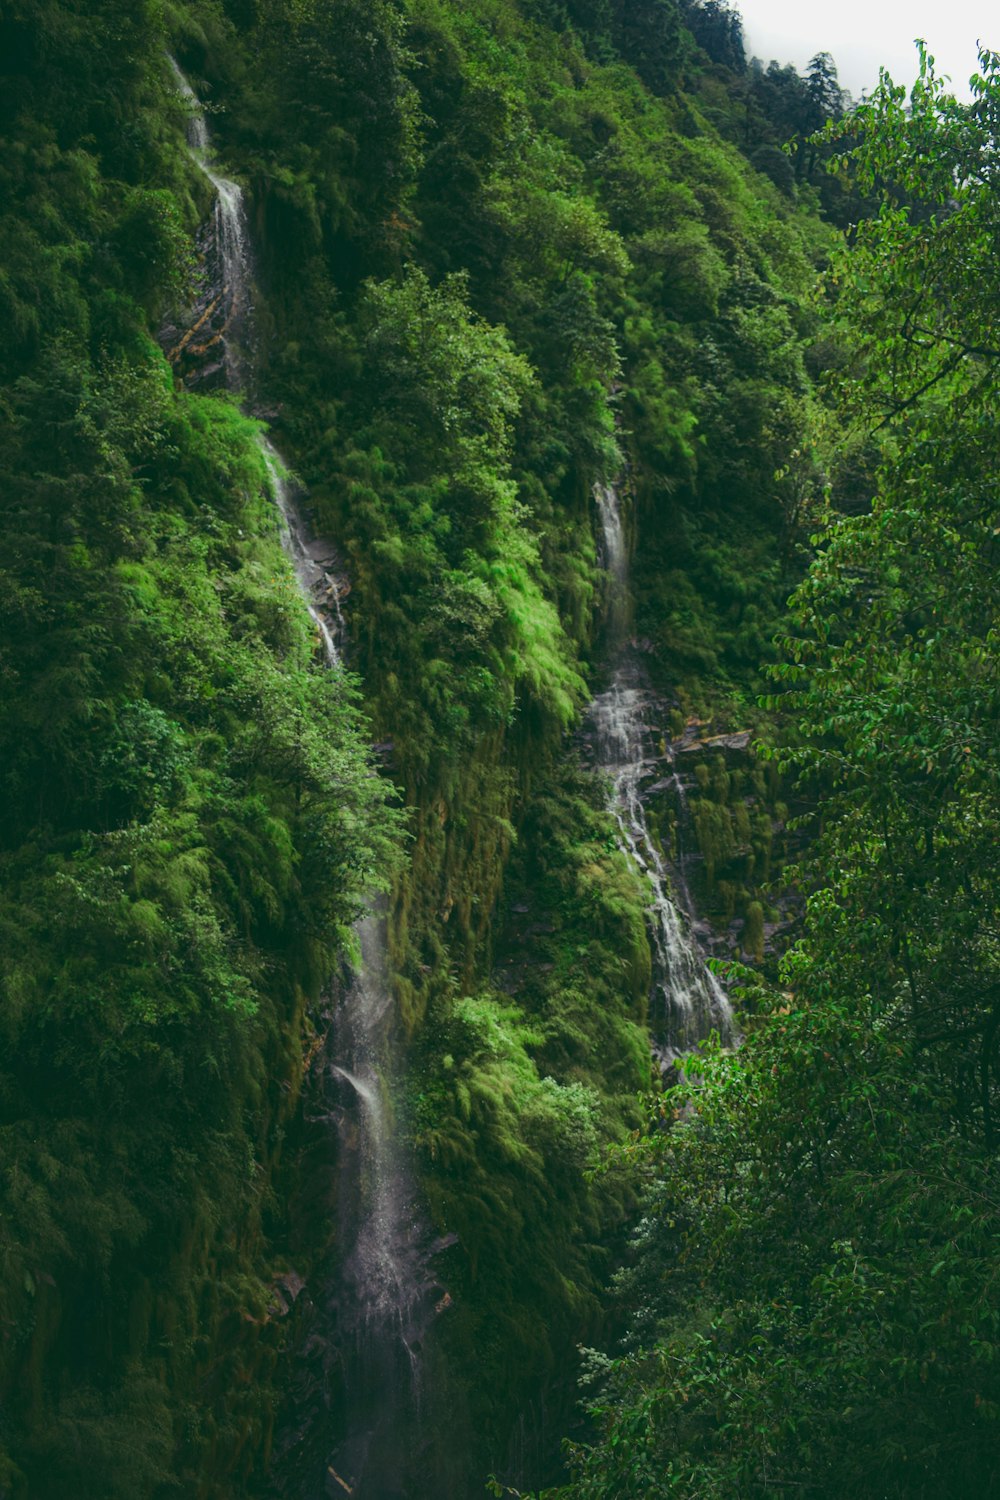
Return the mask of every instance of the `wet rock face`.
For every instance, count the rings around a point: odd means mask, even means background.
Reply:
[[[218,214],[214,212],[201,228],[196,239],[197,263],[193,301],[189,306],[173,311],[160,327],[158,341],[179,380],[189,389],[203,391],[225,388],[228,384],[236,331],[246,312],[226,277]]]
[[[801,894],[793,887],[781,885],[781,867],[798,846],[787,830],[788,811],[778,778],[756,759],[749,730],[712,735],[710,725],[692,718],[667,745],[673,778],[650,789],[651,798],[666,794],[670,800],[661,804],[660,825],[670,844],[670,856],[698,916],[694,929],[713,955],[760,962],[781,950],[801,912]]]
[[[781,950],[801,913],[801,894],[793,887],[780,885],[782,862],[799,847],[786,828],[788,808],[783,805],[781,788],[756,759],[749,730],[715,734],[709,722],[692,717],[678,730],[678,703],[651,689],[644,668],[641,642],[630,642],[625,655],[624,676],[638,695],[642,738],[641,769],[637,785],[649,830],[661,850],[673,892],[702,950],[709,956],[760,962]],[[594,725],[586,722],[577,739],[585,762],[601,768]]]
[[[175,373],[191,389],[213,389],[227,385],[225,335],[232,313],[231,299],[225,286],[213,215],[202,227],[197,238],[198,266],[194,300],[189,307],[177,310],[160,328],[158,339]]]
[[[750,756],[752,737],[750,730],[714,735],[704,735],[704,721],[690,719],[681,735],[670,742],[675,756],[694,757],[710,754],[722,754],[727,761],[740,762]]]

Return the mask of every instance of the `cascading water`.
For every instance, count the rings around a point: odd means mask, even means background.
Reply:
[[[270,440],[260,432],[257,437],[271,484],[274,498],[282,519],[282,541],[285,552],[292,564],[300,589],[320,638],[327,664],[334,667],[341,661],[337,643],[343,640],[345,627],[340,603],[341,585],[329,572],[333,559],[323,557],[323,547],[319,546],[294,503],[281,459]],[[333,625],[329,623],[323,612],[332,613]]]
[[[394,1500],[423,1493],[422,1478],[433,1485],[433,1476],[420,1473],[427,1458],[421,1426],[422,1346],[444,1292],[429,1270],[434,1251],[418,1207],[413,1183],[394,1141],[391,1101],[380,1062],[386,1053],[391,1025],[383,922],[371,916],[358,926],[363,961],[334,1017],[323,1066],[323,1090],[341,1143],[336,1181],[339,1268],[328,1284],[320,1323],[327,1332],[326,1389],[342,1387],[336,1410],[319,1426],[320,1472],[305,1473],[306,1486],[294,1489],[296,1500],[310,1500],[347,1490],[364,1500]]]
[[[641,790],[657,763],[650,751],[654,738],[644,720],[654,700],[646,688],[642,669],[627,641],[630,606],[627,551],[617,489],[602,485],[594,490],[601,526],[602,558],[610,585],[607,610],[609,645],[613,663],[610,688],[593,700],[588,714],[595,734],[597,764],[612,778],[614,811],[624,846],[639,869],[649,878],[652,896],[648,919],[653,943],[655,998],[650,1023],[656,1054],[664,1067],[716,1029],[725,1043],[734,1040],[735,1026],[730,1006],[715,976],[708,970],[694,938],[670,894],[670,880],[664,857],[650,834]]]
[[[451,1299],[434,1274],[435,1257],[455,1242],[453,1235],[433,1241],[403,1155],[397,1148],[390,1087],[393,1021],[383,921],[373,914],[357,925],[362,965],[334,991],[325,1044],[308,1078],[302,1158],[303,1203],[293,1212],[317,1270],[300,1304],[299,1339],[287,1372],[287,1398],[269,1470],[269,1494],[275,1500],[324,1500],[349,1493],[358,1500],[422,1500],[425,1495],[472,1496],[462,1452],[449,1452],[449,1422],[457,1413],[443,1409],[442,1352],[431,1334]],[[325,1239],[326,1255],[316,1256]]]
[[[602,559],[610,584],[606,605],[607,633],[614,649],[621,652],[627,635],[630,610],[630,593],[628,579],[628,555],[617,492],[613,486],[597,485],[594,492],[601,524]]]
[[[225,316],[222,335],[226,385],[236,392],[244,390],[252,308],[252,260],[242,190],[238,184],[220,174],[213,160],[210,138],[202,105],[173,58],[169,60],[187,111],[187,138],[190,155],[214,188],[213,239],[219,255]],[[315,538],[294,501],[284,466],[269,437],[258,431],[257,440],[271,484],[273,496],[282,519],[282,540],[320,639],[327,664],[334,667],[339,661],[338,641],[343,639],[343,620],[340,603],[343,584],[329,573],[333,563],[322,543]]]
[[[333,1188],[323,1202],[336,1226],[330,1283],[312,1299],[311,1340],[324,1350],[319,1409],[291,1418],[278,1448],[286,1472],[274,1475],[275,1492],[306,1500],[347,1493],[365,1500],[388,1500],[422,1492],[419,1416],[421,1340],[446,1296],[429,1271],[431,1258],[444,1244],[433,1244],[419,1215],[413,1183],[396,1143],[387,1084],[392,1002],[387,970],[384,920],[371,914],[356,928],[362,961],[331,1016],[320,1071],[319,1120],[335,1128],[338,1146]],[[213,240],[220,267],[225,316],[221,335],[226,386],[244,391],[250,327],[252,266],[241,187],[216,170],[203,107],[173,58],[169,59],[188,113],[187,136],[190,155],[214,188]],[[330,574],[335,562],[328,547],[313,535],[297,506],[280,457],[267,436],[259,432],[258,441],[281,518],[283,543],[322,644],[326,666],[337,667],[344,626],[339,603],[344,581]]]
[[[213,222],[214,240],[221,262],[222,283],[221,296],[227,304],[224,335],[226,384],[233,390],[244,389],[244,349],[250,314],[251,263],[242,190],[238,184],[220,174],[212,158],[210,137],[203,107],[174,59],[170,56],[169,61],[187,112],[186,134],[189,152],[199,169],[212,185],[214,192]]]

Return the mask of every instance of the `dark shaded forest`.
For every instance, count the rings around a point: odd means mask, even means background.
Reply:
[[[927,59],[909,98],[889,81],[855,107],[822,49],[806,71],[747,60],[739,12],[718,0],[10,0],[0,15],[0,1481],[4,1500],[215,1500],[352,1493],[375,1500],[539,1493],[571,1500],[780,1496],[967,1497],[997,1490],[1000,973],[997,740],[998,57],[984,51],[969,102],[951,98]],[[363,1174],[373,1161],[406,1213],[394,1221],[423,1301],[418,1339],[404,1319],[406,1419],[351,1321],[358,1255],[346,1226],[386,1220]],[[736,1015],[680,1056],[658,911]],[[635,700],[634,776],[608,760],[594,706],[612,693]],[[382,987],[358,990],[359,952]]]

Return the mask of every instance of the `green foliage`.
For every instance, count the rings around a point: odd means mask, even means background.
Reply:
[[[29,45],[23,19],[4,17],[4,61],[16,80],[4,97],[2,484],[2,690],[0,1115],[5,1262],[0,1311],[6,1333],[0,1380],[7,1417],[3,1474],[14,1495],[144,1496],[196,1469],[209,1451],[234,1454],[261,1422],[261,1392],[249,1388],[224,1417],[212,1399],[191,1419],[185,1401],[209,1366],[235,1367],[242,1317],[265,1314],[264,1191],[297,1088],[303,998],[315,994],[368,890],[387,881],[396,837],[381,782],[372,776],[352,682],[314,670],[312,631],[281,547],[253,426],[229,402],[179,393],[144,324],[184,287],[189,267],[190,202],[153,13],[102,6],[86,17],[43,5]]]
[[[946,95],[925,56],[909,104],[888,78],[841,134],[862,193],[884,184],[884,208],[837,257],[830,283],[851,355],[837,375],[842,408],[882,454],[871,511],[835,520],[816,539],[819,554],[795,596],[769,707],[788,716],[797,741],[781,755],[824,809],[805,869],[812,883],[805,937],[784,960],[781,992],[751,987],[757,1019],[738,1055],[702,1057],[692,1078],[663,1107],[663,1123],[637,1151],[655,1178],[633,1265],[621,1289],[639,1310],[623,1357],[595,1360],[597,1442],[576,1448],[570,1496],[771,1495],[795,1486],[822,1496],[986,1495],[997,1487],[1000,1322],[989,1289],[999,1201],[996,1161],[997,1050],[1000,980],[996,903],[997,772],[995,410],[998,397],[993,329],[997,58],[985,53],[970,105]]]
[[[885,995],[905,985],[916,1035],[954,1050],[952,1066],[982,1069],[981,1104],[992,1126],[991,1039],[998,949],[995,922],[987,917],[996,876],[993,825],[999,785],[993,728],[997,707],[994,661],[998,605],[993,557],[997,519],[992,483],[996,460],[993,412],[997,396],[983,288],[990,260],[984,222],[992,224],[993,204],[988,183],[994,136],[991,112],[1000,83],[990,58],[975,101],[969,108],[949,99],[927,69],[915,87],[911,115],[888,80],[859,120],[862,142],[854,160],[863,182],[877,174],[900,183],[915,200],[908,209],[890,204],[860,235],[856,255],[838,270],[843,289],[839,309],[856,327],[857,357],[841,380],[846,399],[883,442],[883,462],[871,513],[837,521],[823,538],[823,551],[795,599],[795,629],[777,676],[811,743],[789,759],[824,783],[837,825],[820,854],[841,871],[836,904],[855,927]],[[920,311],[913,301],[913,287],[935,287]],[[952,200],[946,213],[928,214],[944,190]],[[923,176],[916,170],[914,152],[934,163]],[[949,171],[940,158],[964,178],[952,195]]]
[[[539,551],[509,468],[513,426],[531,386],[531,372],[503,334],[469,311],[461,277],[434,288],[416,268],[401,282],[369,285],[360,306],[364,374],[357,384],[351,449],[340,458],[339,485],[325,504],[347,551],[366,626],[361,657],[379,727],[396,735],[404,781],[424,780],[444,729],[451,756],[463,755],[473,735],[509,722],[522,696],[557,727],[569,722],[584,693],[555,609],[541,588]],[[409,685],[405,707],[399,703],[399,683]]]
[[[790,1004],[779,996],[737,1057],[698,1060],[699,1084],[685,1085],[664,1103],[678,1113],[693,1101],[696,1117],[650,1140],[657,1180],[640,1233],[638,1268],[622,1278],[620,1291],[641,1308],[625,1355],[596,1365],[591,1409],[603,1438],[595,1447],[575,1449],[571,1496],[767,1496],[795,1482],[824,1495],[986,1494],[995,1483],[996,1317],[985,1284],[999,1207],[992,1163],[982,1151],[950,1130],[948,1093],[892,1021],[872,1007]]]
[[[50,361],[62,380],[19,382],[4,458],[7,504],[18,523],[6,529],[5,742],[2,1084],[8,1269],[3,1313],[25,1332],[8,1350],[5,1381],[47,1351],[64,1359],[83,1333],[77,1314],[57,1311],[45,1332],[18,1267],[62,1287],[97,1279],[88,1301],[94,1336],[120,1319],[139,1278],[154,1272],[180,1224],[208,1213],[206,1237],[257,1217],[259,1192],[246,1163],[274,1149],[266,1069],[292,1065],[302,989],[315,992],[367,889],[385,878],[391,845],[380,783],[369,774],[350,687],[311,670],[312,642],[262,489],[263,472],[250,427],[224,404],[176,396],[156,381],[143,402],[140,363],[127,412],[108,406],[110,386]],[[111,1493],[101,1445],[136,1441],[141,1407],[120,1406],[120,1436],[101,1435],[119,1407],[79,1393],[63,1407],[41,1374],[17,1397],[26,1445],[17,1458],[28,1473],[48,1472],[57,1494],[62,1463],[36,1432],[51,1414],[50,1433],[65,1431],[97,1494]],[[44,443],[52,406],[70,438],[49,447],[44,461],[24,463],[24,444]],[[148,1384],[151,1343],[145,1338],[131,1351]],[[87,1169],[98,1154],[117,1162],[117,1179]],[[144,488],[129,474],[139,454]],[[198,1182],[213,1195],[198,1207]],[[110,1279],[122,1255],[130,1268]]]
[[[286,420],[299,467],[336,534],[349,539],[360,616],[360,665],[373,690],[377,720],[411,762],[402,777],[425,781],[438,721],[454,746],[512,710],[503,682],[521,679],[536,707],[558,722],[579,698],[573,642],[563,641],[543,599],[565,608],[579,588],[580,502],[597,474],[612,474],[622,462],[607,388],[622,373],[620,429],[634,432],[642,494],[651,498],[648,557],[683,529],[728,537],[734,512],[760,511],[746,542],[766,555],[774,529],[795,536],[802,508],[774,478],[809,423],[796,299],[808,285],[814,231],[701,122],[692,125],[670,98],[655,102],[613,53],[626,22],[645,43],[662,22],[679,66],[685,50],[665,5],[642,15],[565,16],[588,37],[587,56],[572,38],[524,25],[510,6],[494,2],[458,12],[428,0],[410,8],[401,37],[379,16],[375,27],[420,95],[419,147],[395,164],[397,199],[389,220],[333,229],[350,191],[348,167],[319,170],[290,133],[278,57],[270,79],[228,83],[227,145],[244,154],[264,219],[274,351],[268,381],[288,402]],[[467,655],[427,631],[429,579],[442,576],[442,556],[463,604],[447,637],[478,643]],[[396,260],[393,280],[358,289],[378,238]],[[516,533],[529,550],[508,583],[491,557],[502,537],[505,565]],[[733,678],[758,659],[768,631],[758,626],[742,643]],[[481,627],[484,588],[501,606],[487,635]],[[413,707],[400,705],[396,683],[423,683]],[[277,34],[270,19],[255,34],[267,59]],[[778,600],[784,583],[773,571],[755,590]],[[361,153],[359,127],[347,112],[341,129]],[[213,62],[225,78],[235,70],[217,45]],[[795,477],[796,497],[814,488],[812,472]],[[497,424],[476,415],[490,397]],[[745,545],[732,566],[748,574]],[[717,629],[709,611],[702,634]]]
[[[466,1349],[475,1347],[481,1376],[463,1393],[471,1428],[461,1438],[487,1468],[504,1460],[510,1410],[527,1408],[543,1382],[560,1414],[568,1417],[572,1390],[566,1350],[601,1327],[599,1293],[632,1193],[624,1174],[590,1174],[600,1145],[621,1141],[638,1122],[635,1100],[650,1077],[650,1053],[643,1021],[650,979],[641,885],[617,848],[599,785],[568,762],[534,798],[509,871],[505,902],[512,910],[498,937],[498,975],[504,987],[432,1005],[411,1065],[409,1112],[437,1227],[458,1234],[462,1250],[450,1253],[454,1308],[445,1332],[445,1361],[464,1361]]]
[[[650,979],[641,885],[618,851],[599,787],[556,757],[586,697],[600,580],[588,506],[593,483],[633,463],[642,531],[639,615],[669,681],[744,707],[818,478],[802,349],[813,331],[799,304],[826,241],[799,201],[749,168],[734,145],[747,109],[708,66],[738,67],[735,15],[719,5],[414,0],[198,0],[167,6],[9,6],[0,24],[0,376],[3,610],[0,843],[7,1249],[0,1376],[13,1446],[0,1471],[16,1495],[146,1495],[175,1484],[234,1494],[265,1443],[266,1369],[279,1339],[269,1323],[267,1207],[299,1078],[301,1010],[323,982],[367,891],[390,883],[392,965],[424,1095],[410,1105],[428,1195],[441,1225],[459,1229],[450,1357],[466,1373],[478,1360],[475,1449],[501,1463],[515,1414],[546,1381],[568,1398],[571,1346],[602,1327],[598,1292],[632,1191],[620,1178],[585,1176],[595,1145],[627,1134],[650,1070],[643,1020]],[[169,42],[207,100],[219,155],[246,184],[256,261],[257,384],[353,584],[346,610],[368,708],[410,809],[411,864],[397,866],[398,826],[368,761],[353,679],[317,670],[313,633],[279,544],[253,424],[229,400],[177,391],[148,329],[190,295],[195,231],[210,196],[183,149],[183,108],[162,53]],[[527,934],[505,911],[516,895],[544,909],[543,930]],[[509,984],[502,995],[489,972],[494,950]]]
[[[598,1092],[579,1081],[562,1084],[539,1070],[533,1057],[543,1038],[516,1007],[494,993],[451,1002],[430,1016],[424,1066],[413,1078],[415,1143],[424,1165],[429,1202],[438,1227],[459,1235],[463,1254],[452,1258],[450,1281],[457,1308],[443,1332],[446,1362],[476,1347],[482,1376],[463,1396],[471,1409],[471,1428],[462,1438],[486,1463],[499,1461],[504,1451],[510,1411],[529,1402],[539,1383],[557,1380],[560,1350],[599,1320],[598,1294],[605,1258],[596,1242],[621,1212],[621,1189],[594,1191],[583,1175],[607,1129]]]
[[[507,987],[541,1027],[539,1058],[561,1080],[598,1078],[620,1101],[622,1123],[632,1122],[631,1098],[648,1081],[649,1053],[644,1025],[651,980],[650,957],[644,917],[645,887],[618,848],[616,827],[605,807],[603,785],[570,761],[557,764],[548,778],[535,788],[509,872],[506,890],[511,910],[497,944],[497,959]]]

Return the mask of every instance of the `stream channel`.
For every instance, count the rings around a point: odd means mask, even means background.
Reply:
[[[673,887],[664,854],[650,832],[643,799],[644,787],[654,780],[663,761],[650,720],[659,712],[656,698],[649,688],[640,653],[630,635],[632,613],[628,550],[617,486],[597,485],[594,493],[599,519],[602,561],[608,577],[607,636],[610,685],[592,701],[587,716],[593,731],[597,767],[611,780],[611,802],[623,848],[649,882],[650,902],[647,912],[653,959],[653,992],[649,1021],[653,1052],[663,1072],[715,1030],[725,1045],[734,1042],[736,1030],[731,1007],[717,979],[708,968],[691,928],[694,912],[681,910],[679,900],[689,901],[680,869]],[[671,777],[681,812],[684,793],[676,773]]]
[[[336,1145],[319,1206],[327,1221],[328,1274],[308,1309],[304,1378],[291,1383],[302,1385],[304,1417],[279,1427],[273,1471],[275,1494],[307,1500],[350,1494],[361,1500],[401,1500],[421,1494],[432,1479],[420,1439],[423,1343],[445,1292],[432,1276],[431,1261],[444,1242],[434,1242],[419,1209],[411,1170],[394,1136],[390,1083],[393,1066],[393,1001],[387,970],[385,919],[373,910],[355,928],[361,963],[330,985],[323,1050],[313,1067],[312,1121],[325,1124]],[[215,281],[199,321],[215,328],[224,386],[243,397],[253,373],[253,261],[241,186],[221,174],[214,158],[204,108],[173,58],[169,60],[187,113],[189,155],[214,188],[213,220],[204,248],[208,273]],[[313,533],[277,449],[262,430],[256,435],[281,520],[282,541],[312,619],[326,669],[338,669],[346,640],[339,600],[344,589],[331,546]]]

